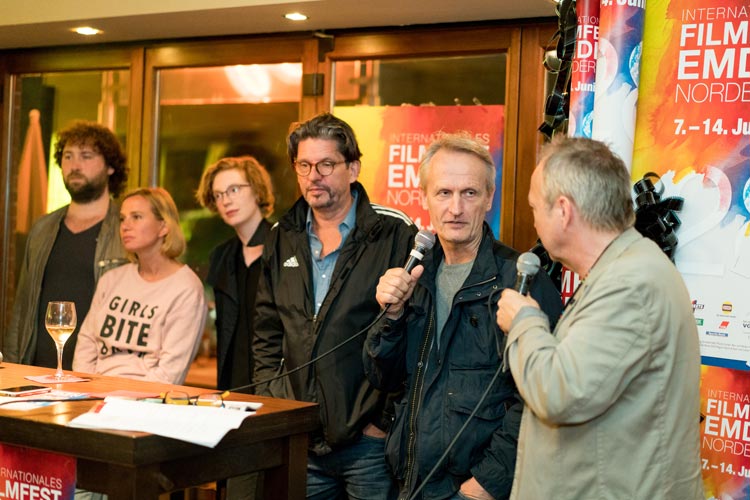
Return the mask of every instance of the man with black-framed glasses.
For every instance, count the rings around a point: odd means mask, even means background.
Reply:
[[[353,131],[347,123],[326,112],[294,126],[288,138],[288,153],[302,196],[272,230],[264,247],[256,311],[253,351],[256,364],[254,382],[261,382],[285,371],[291,371],[330,350],[335,350],[309,366],[290,374],[283,383],[260,386],[257,393],[298,400],[317,402],[320,406],[322,429],[311,436],[307,481],[307,498],[333,498],[386,499],[395,497],[395,487],[384,458],[384,437],[391,420],[388,396],[372,387],[365,376],[361,356],[364,334],[336,347],[365,328],[378,314],[380,308],[374,298],[378,277],[389,268],[404,264],[417,230],[408,217],[396,210],[372,204],[358,179],[361,154]]]

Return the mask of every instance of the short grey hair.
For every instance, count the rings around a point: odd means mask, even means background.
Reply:
[[[630,175],[623,161],[604,143],[592,139],[557,136],[542,149],[540,165],[542,175],[543,197],[548,209],[561,196],[567,197],[576,205],[584,221],[594,229],[621,232],[634,225],[635,218],[630,190],[631,186]]]
[[[496,169],[493,159],[488,150],[487,146],[472,138],[468,132],[458,132],[450,134],[443,134],[429,145],[422,157],[419,168],[419,183],[421,188],[425,191],[428,176],[430,172],[432,159],[438,151],[445,149],[450,151],[472,155],[479,159],[485,166],[485,183],[488,192],[492,192],[495,187]]]

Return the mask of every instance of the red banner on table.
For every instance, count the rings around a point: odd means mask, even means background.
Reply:
[[[4,444],[0,444],[0,498],[7,500],[68,500],[74,498],[76,479],[76,461],[74,457]]]

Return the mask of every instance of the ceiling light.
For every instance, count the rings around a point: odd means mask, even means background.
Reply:
[[[85,26],[86,27],[81,27],[73,28],[72,31],[78,34],[86,36],[91,36],[96,35],[102,33],[102,31],[93,27]]]
[[[308,16],[298,12],[291,12],[293,13],[288,13],[284,15],[285,18],[292,21],[304,21],[308,19]]]

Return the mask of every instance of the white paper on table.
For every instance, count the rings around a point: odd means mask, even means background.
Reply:
[[[86,428],[145,432],[214,448],[228,431],[238,428],[246,417],[254,413],[222,408],[187,405],[158,404],[138,401],[119,400],[115,399],[102,403],[97,411],[91,411],[77,417],[69,422],[67,426]]]

